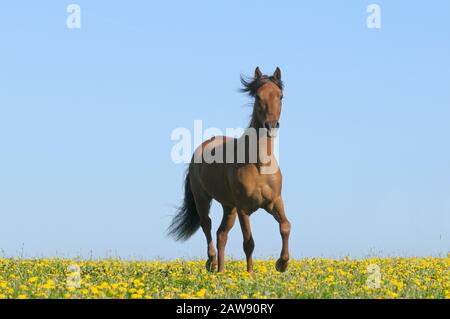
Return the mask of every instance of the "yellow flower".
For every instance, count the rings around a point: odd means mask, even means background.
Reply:
[[[30,283],[33,283],[37,281],[38,279],[38,277],[31,277],[29,280]]]
[[[136,292],[136,293],[141,295],[144,294],[145,290],[143,289],[138,289]]]
[[[196,296],[202,298],[200,297],[204,297],[206,293],[206,289],[203,288],[197,292]]]
[[[446,257],[408,258],[395,257],[391,258],[349,259],[334,260],[317,258],[311,259],[291,260],[288,273],[282,274],[277,273],[274,266],[276,259],[254,261],[254,270],[256,275],[254,279],[247,273],[245,260],[228,260],[226,273],[208,273],[204,266],[205,260],[144,261],[103,260],[75,261],[83,271],[83,281],[80,289],[65,286],[66,268],[75,262],[71,260],[52,259],[21,260],[0,258],[0,298],[47,298],[51,297],[60,298],[198,298],[212,297],[223,298],[359,298],[450,298],[450,282],[449,278],[450,258]],[[366,284],[369,274],[366,269],[371,265],[379,266],[381,278],[380,289],[374,289]]]
[[[109,284],[105,282],[101,282],[103,283],[98,287],[101,289],[105,289],[109,287]]]
[[[46,289],[51,289],[55,288],[55,287],[54,283],[55,284],[53,280],[48,280],[42,287]]]

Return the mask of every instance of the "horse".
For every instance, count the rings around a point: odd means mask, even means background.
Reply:
[[[281,79],[281,71],[278,66],[272,76],[264,75],[257,66],[254,73],[254,77],[246,78],[241,75],[242,92],[249,94],[254,100],[250,124],[242,136],[238,138],[216,136],[204,142],[195,150],[188,168],[184,182],[184,199],[168,229],[168,235],[182,241],[187,240],[201,227],[205,235],[207,244],[207,256],[206,267],[208,271],[224,272],[224,256],[228,235],[238,216],[243,236],[243,248],[246,257],[247,271],[254,276],[252,256],[255,246],[251,230],[250,215],[260,207],[270,213],[278,223],[282,241],[281,254],[275,264],[276,271],[283,272],[288,269],[289,253],[288,245],[291,225],[286,216],[281,192],[282,188],[282,175],[275,157],[273,144],[278,131],[283,99],[283,83]],[[213,199],[219,202],[223,208],[223,217],[217,232],[217,253],[214,245],[211,232],[210,206]],[[205,160],[206,156],[214,157],[215,161]],[[250,136],[254,139],[256,147],[252,147]],[[258,134],[250,134],[257,130]]]

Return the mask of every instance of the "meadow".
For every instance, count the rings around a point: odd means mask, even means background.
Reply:
[[[346,258],[340,260],[322,259],[303,259],[291,261],[288,272],[278,273],[274,267],[275,260],[254,260],[255,277],[251,276],[245,271],[245,261],[227,260],[225,273],[210,273],[205,270],[205,260],[186,261],[182,260],[166,261],[131,261],[114,259],[102,260],[34,259],[0,259],[0,298],[195,298],[435,298],[450,298],[450,255],[442,258],[375,258],[355,260]]]

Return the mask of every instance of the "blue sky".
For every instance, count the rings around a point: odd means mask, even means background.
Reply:
[[[175,243],[164,234],[176,206],[181,202],[184,165],[175,165],[170,158],[172,130],[178,127],[193,128],[194,120],[201,119],[206,127],[228,128],[246,126],[251,111],[248,97],[238,93],[240,73],[251,74],[257,65],[267,74],[280,65],[286,85],[280,135],[280,160],[284,178],[283,192],[287,213],[292,223],[291,255],[295,257],[327,257],[381,255],[437,255],[447,253],[450,241],[450,2],[444,1],[216,1],[198,1],[9,1],[0,3],[0,217],[0,247],[6,256],[119,256],[125,258],[204,258],[206,251],[204,236],[200,231],[186,243]],[[259,211],[251,217],[256,246],[255,257],[278,256],[281,246],[277,223],[267,213]],[[381,5],[382,28],[378,30],[366,28],[366,8],[371,2]],[[74,2],[81,6],[81,30],[69,30],[66,26],[66,6]],[[241,234],[237,223],[230,236],[226,255],[242,258]],[[221,217],[220,206],[213,205],[211,216],[216,229]]]

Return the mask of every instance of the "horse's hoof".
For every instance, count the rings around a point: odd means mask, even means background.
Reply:
[[[256,276],[254,272],[253,271],[253,270],[249,271],[248,271],[250,278],[254,280],[255,278],[256,280]]]
[[[280,272],[285,272],[287,270],[288,266],[288,260],[282,260],[281,258],[279,259],[278,259],[275,265],[276,270]]]
[[[217,268],[217,263],[215,259],[208,259],[206,262],[206,267],[207,271],[211,272],[215,272]]]

